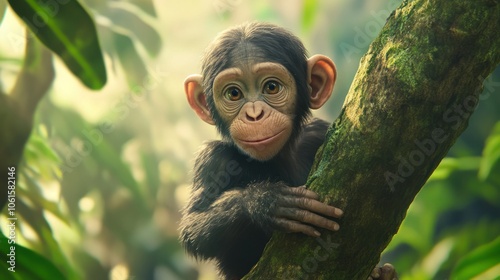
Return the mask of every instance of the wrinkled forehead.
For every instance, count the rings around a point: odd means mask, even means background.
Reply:
[[[229,62],[226,68],[234,68],[234,67],[242,69],[251,69],[253,65],[264,62],[278,62],[277,57],[265,52],[263,49],[251,43],[243,42],[237,48],[233,49],[230,55]]]

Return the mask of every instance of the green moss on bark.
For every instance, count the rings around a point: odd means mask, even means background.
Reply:
[[[386,25],[372,44],[362,60],[347,97],[341,114],[329,130],[325,144],[319,151],[308,181],[310,188],[322,194],[325,201],[344,209],[344,217],[340,220],[341,230],[335,233],[322,232],[322,237],[339,246],[329,251],[326,260],[316,262],[314,272],[303,266],[318,244],[314,239],[295,235],[278,234],[272,239],[259,263],[246,279],[365,279],[378,261],[381,253],[398,229],[412,200],[465,127],[478,99],[482,82],[500,62],[500,36],[498,32],[500,17],[500,2],[493,0],[479,0],[429,1],[419,0],[404,2],[389,18]],[[423,151],[420,144],[429,140],[433,151]],[[456,108],[462,108],[462,114]]]

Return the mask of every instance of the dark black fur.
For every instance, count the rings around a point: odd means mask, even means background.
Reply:
[[[221,35],[209,49],[203,61],[203,85],[207,100],[218,129],[223,136],[223,140],[210,142],[198,157],[195,163],[193,189],[191,200],[184,211],[181,223],[181,239],[187,251],[201,259],[216,259],[221,272],[226,279],[239,279],[246,274],[258,260],[275,227],[272,218],[275,202],[280,193],[280,186],[297,187],[305,184],[309,172],[317,150],[322,143],[329,123],[316,119],[306,124],[309,114],[309,99],[306,79],[307,71],[306,53],[302,44],[295,36],[281,28],[269,24],[251,23],[227,31]],[[285,66],[294,77],[298,91],[297,106],[293,133],[287,145],[271,160],[264,162],[255,160],[242,153],[233,143],[229,136],[228,125],[222,121],[214,107],[212,88],[214,78],[221,71],[238,63],[238,59],[244,59],[246,48],[258,49],[258,57],[265,61],[277,62]]]
[[[323,142],[328,124],[322,120],[316,119],[305,127],[291,153],[286,155],[280,155],[267,162],[261,162],[254,160],[243,154],[234,146],[230,143],[219,141],[210,142],[196,160],[194,175],[193,192],[190,202],[185,210],[181,224],[181,238],[187,250],[198,258],[216,260],[223,275],[228,279],[239,279],[246,274],[259,259],[273,229],[273,225],[270,218],[275,200],[279,194],[277,186],[281,185],[294,187],[304,185],[313,162],[316,151]]]

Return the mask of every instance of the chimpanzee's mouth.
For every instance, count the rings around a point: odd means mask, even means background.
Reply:
[[[258,145],[267,144],[272,142],[281,135],[284,131],[283,129],[282,131],[281,131],[274,135],[260,139],[252,140],[241,140],[239,139],[240,142],[247,145]]]

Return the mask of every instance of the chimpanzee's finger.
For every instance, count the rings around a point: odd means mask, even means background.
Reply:
[[[317,237],[321,235],[318,231],[311,226],[297,222],[291,220],[285,219],[276,219],[275,221],[278,227],[287,232],[291,232],[302,233],[308,235],[308,236]]]
[[[288,197],[283,197],[280,201],[280,206],[303,209],[312,212],[331,217],[339,218],[343,215],[343,211],[341,209],[334,207],[313,199],[305,197],[296,197],[290,196]]]
[[[337,231],[339,228],[339,224],[329,219],[309,211],[297,208],[287,208],[281,207],[277,209],[276,215],[279,217],[285,218],[290,220],[308,224],[312,225],[316,227],[324,228],[333,231]]]
[[[305,188],[305,186],[301,186],[297,187],[284,187],[283,189],[283,193],[285,194],[289,194],[295,196],[301,197],[305,197],[317,200],[319,199],[319,195],[313,191],[310,190]]]

